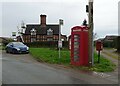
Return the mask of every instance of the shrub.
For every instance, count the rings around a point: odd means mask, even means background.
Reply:
[[[114,48],[116,48],[119,53],[120,51],[120,36],[118,36],[114,41]]]
[[[110,41],[104,41],[103,43],[103,47],[113,48],[114,46],[114,42]]]
[[[25,43],[27,46],[32,47],[46,47],[47,49],[47,47],[51,48],[49,47],[53,48],[57,48],[58,46],[58,41],[43,41],[39,42],[35,42]],[[68,41],[64,41],[63,44],[63,48],[68,48]]]
[[[3,46],[6,46],[9,42],[13,42],[14,40],[10,38],[5,39],[7,38],[3,38],[2,40]]]

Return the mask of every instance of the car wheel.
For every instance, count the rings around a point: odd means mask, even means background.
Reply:
[[[15,54],[15,50],[13,48],[12,53]]]
[[[9,53],[7,49],[6,52],[7,53]]]
[[[5,49],[6,53],[9,53],[7,48]]]

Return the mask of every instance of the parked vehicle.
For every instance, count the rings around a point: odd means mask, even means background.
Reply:
[[[11,43],[7,44],[5,50],[6,48],[6,53],[14,53],[12,54],[19,53],[29,53],[29,47],[24,44],[21,42],[9,42]]]

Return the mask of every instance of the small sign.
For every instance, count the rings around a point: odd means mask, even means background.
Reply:
[[[12,36],[16,36],[16,32],[12,32]]]
[[[77,30],[73,30],[73,32],[78,32],[79,31],[80,33],[81,29],[75,29]]]
[[[84,29],[83,31],[88,32],[86,31],[89,31]]]
[[[58,48],[62,48],[62,41],[58,41]]]

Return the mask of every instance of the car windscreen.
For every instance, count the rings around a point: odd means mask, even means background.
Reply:
[[[26,46],[22,43],[20,42],[17,42],[13,43],[13,46]]]

